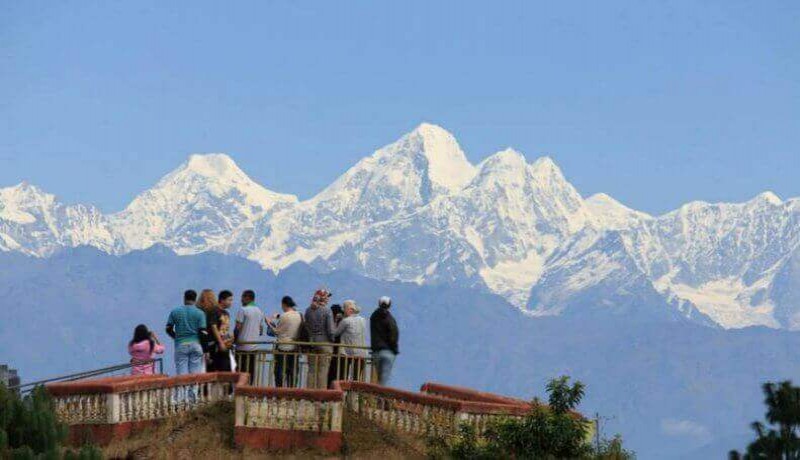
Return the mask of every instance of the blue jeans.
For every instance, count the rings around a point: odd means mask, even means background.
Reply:
[[[397,355],[389,349],[384,349],[372,353],[374,366],[376,366],[378,376],[379,384],[384,386],[388,384],[391,376],[393,365]]]
[[[177,375],[203,373],[205,368],[204,363],[204,356],[202,348],[200,344],[196,342],[189,342],[187,343],[176,344],[174,356]],[[195,386],[188,388],[188,399],[191,404],[196,401],[197,390]],[[183,389],[179,389],[177,397],[177,401],[186,401],[186,396]]]
[[[201,373],[204,371],[203,351],[200,344],[195,342],[176,344],[174,356],[177,375]]]

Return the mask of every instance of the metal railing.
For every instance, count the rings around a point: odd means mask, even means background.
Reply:
[[[163,361],[161,357],[156,359],[125,363],[87,371],[55,377],[47,379],[31,382],[9,387],[9,390],[18,392],[22,394],[30,392],[37,386],[55,382],[64,382],[82,380],[90,378],[116,376],[130,374],[133,368],[152,365],[154,373],[159,374],[163,374]]]
[[[332,382],[338,380],[368,382],[377,382],[377,376],[368,347],[324,342],[284,342],[267,341],[263,342],[242,342],[237,345],[253,346],[258,348],[251,350],[236,350],[235,354],[238,372],[247,372],[250,376],[250,385],[261,387],[280,387],[322,389],[328,388]]]

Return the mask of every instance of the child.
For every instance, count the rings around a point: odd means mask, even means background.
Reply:
[[[129,344],[128,350],[131,357],[130,363],[133,364],[131,375],[149,375],[154,374],[155,363],[151,361],[156,355],[164,353],[164,346],[161,345],[155,333],[149,330],[146,325],[140,324],[135,328],[133,338]]]

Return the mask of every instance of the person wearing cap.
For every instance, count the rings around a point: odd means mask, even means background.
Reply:
[[[309,351],[308,358],[308,387],[315,389],[326,389],[329,370],[333,349],[332,343],[334,339],[334,322],[332,312],[327,305],[332,294],[325,289],[320,289],[315,292],[310,306],[306,309],[304,319],[310,342],[316,342],[321,344],[313,346]]]
[[[399,338],[399,332],[396,321],[390,311],[392,300],[388,297],[384,296],[379,299],[378,307],[372,314],[370,318],[371,346],[374,365],[377,371],[379,383],[381,385],[385,385],[389,382],[394,362],[396,357],[399,352],[398,342]]]
[[[277,339],[274,372],[275,383],[277,387],[293,387],[295,383],[295,378],[297,367],[297,345],[290,343],[297,339],[303,321],[301,315],[296,310],[296,304],[290,296],[284,296],[281,301],[282,314],[266,320],[270,330]]]

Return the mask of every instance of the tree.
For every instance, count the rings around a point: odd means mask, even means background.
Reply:
[[[55,414],[53,400],[43,387],[38,387],[22,399],[16,392],[9,391],[4,385],[0,383],[0,458],[27,459],[48,459],[75,458],[92,460],[100,458],[100,452],[94,446],[86,446],[76,454],[61,447],[67,436],[67,427],[59,422]]]
[[[768,425],[758,421],[752,423],[751,426],[756,435],[756,439],[748,445],[746,453],[742,456],[738,451],[731,451],[729,458],[733,460],[771,459],[800,460],[800,437],[798,437],[798,428],[800,428],[800,387],[793,386],[790,380],[777,383],[766,382],[762,387],[765,397],[764,401],[767,408],[765,418]]]

